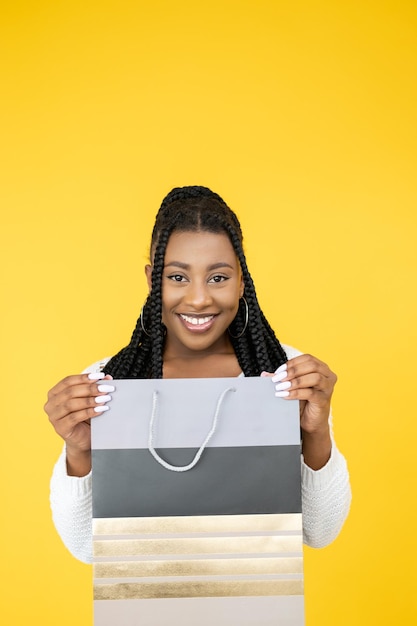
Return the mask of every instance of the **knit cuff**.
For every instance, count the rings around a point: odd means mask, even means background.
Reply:
[[[305,463],[303,455],[301,455],[301,475],[303,488],[310,491],[320,491],[328,488],[329,484],[336,475],[339,469],[344,462],[344,458],[339,451],[333,440],[330,457],[326,464],[318,470],[314,470]]]
[[[84,477],[69,476],[67,472],[66,455],[66,448],[64,444],[63,449],[54,467],[51,479],[51,484],[56,484],[61,494],[70,498],[83,498],[91,495],[92,481],[92,475],[91,471]]]

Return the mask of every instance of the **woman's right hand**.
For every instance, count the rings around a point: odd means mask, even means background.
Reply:
[[[110,393],[114,390],[114,386],[106,381],[111,381],[112,377],[103,373],[93,373],[68,376],[55,385],[48,393],[48,399],[44,407],[51,423],[58,435],[63,438],[66,444],[67,458],[67,470],[69,475],[78,476],[85,476],[91,470],[91,436],[90,419],[100,414],[108,409],[107,402],[112,399]]]

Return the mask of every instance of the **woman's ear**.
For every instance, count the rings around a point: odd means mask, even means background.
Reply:
[[[242,298],[244,294],[245,287],[243,279],[243,276],[241,276],[241,281],[240,286],[239,297]]]
[[[145,273],[147,281],[149,292],[151,291],[152,287],[152,266],[148,264],[145,267]]]

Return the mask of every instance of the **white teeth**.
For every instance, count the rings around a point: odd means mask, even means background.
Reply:
[[[193,317],[182,314],[181,313],[181,317],[188,323],[195,325],[202,325],[212,320],[214,316],[213,315],[205,317],[197,318],[198,317]]]

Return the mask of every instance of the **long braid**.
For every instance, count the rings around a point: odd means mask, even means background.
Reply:
[[[150,338],[142,329],[142,323],[146,329],[149,322],[146,313],[148,307],[144,306],[144,318],[141,323],[140,318],[138,319],[129,344],[113,357],[106,365],[104,369],[107,374],[111,374],[115,378],[123,379],[126,378],[139,378],[148,377],[146,374],[146,363],[151,363],[151,350],[152,346]]]
[[[233,333],[237,339],[231,339],[237,353],[245,354],[245,346],[238,347],[239,340],[246,345],[246,355],[251,362],[250,368],[256,373],[247,374],[241,363],[245,375],[258,375],[263,371],[274,371],[276,367],[287,360],[286,355],[259,306],[253,281],[248,269],[245,256],[242,247],[241,241],[235,231],[228,225],[224,223],[224,228],[228,234],[241,266],[245,288],[244,295],[248,304],[249,317],[247,333],[240,337],[239,325]],[[239,320],[235,319],[232,326],[236,325]],[[238,312],[237,318],[243,314]],[[249,347],[250,356],[247,352]]]
[[[246,307],[240,305],[236,316],[230,328],[230,338],[239,363],[245,376],[258,376],[263,370],[272,371],[287,360],[286,354],[260,308],[252,278],[248,270],[242,244],[243,238],[239,221],[221,197],[206,187],[191,186],[174,189],[165,197],[157,214],[152,234],[151,248],[153,255],[152,288],[143,310],[142,322],[138,320],[129,344],[110,360],[104,371],[116,378],[163,378],[163,354],[166,330],[162,322],[162,276],[166,248],[170,236],[174,231],[185,232],[202,232],[225,233],[229,237],[240,264],[245,287],[244,294],[248,305],[249,319],[245,330]]]
[[[159,234],[158,242],[155,250],[152,277],[152,288],[150,297],[151,305],[151,327],[150,332],[152,339],[152,378],[162,378],[163,372],[163,350],[165,339],[165,328],[162,322],[162,275],[166,248],[169,238],[174,227],[173,223],[171,227],[166,229]]]

